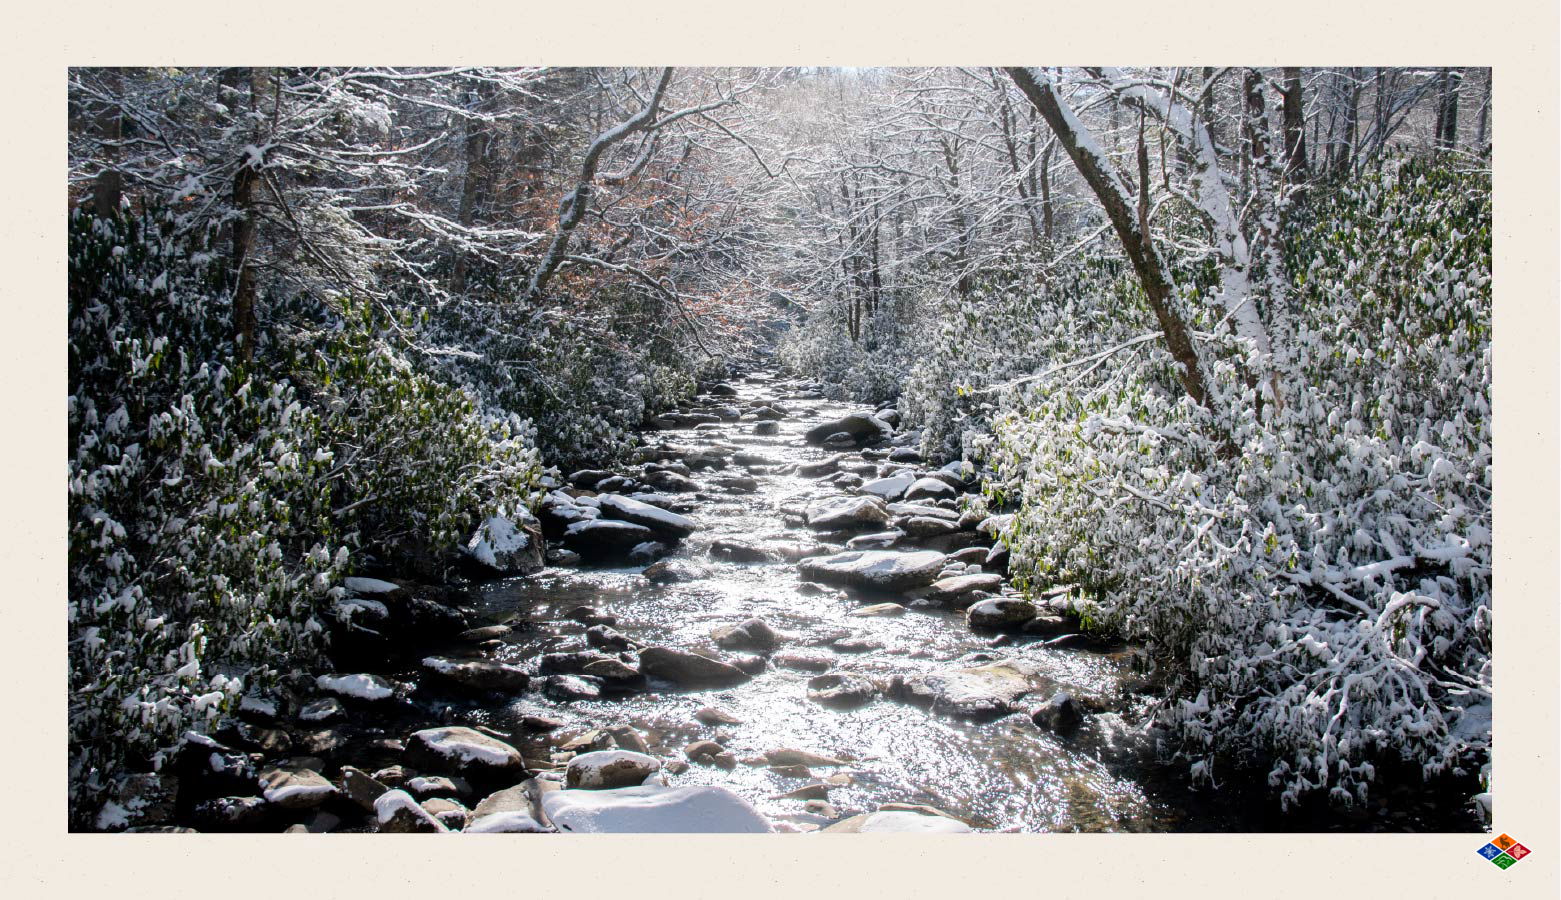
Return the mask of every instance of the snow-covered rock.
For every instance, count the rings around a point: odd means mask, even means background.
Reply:
[[[385,679],[376,674],[351,674],[321,675],[316,680],[317,687],[339,697],[372,702],[390,699],[395,694],[392,685]]]
[[[816,509],[809,510],[806,519],[809,527],[821,531],[863,531],[881,527],[889,521],[889,514],[883,502],[875,497],[855,497],[835,501]]]
[[[605,790],[564,790],[547,793],[541,798],[546,817],[562,832],[579,833],[769,833],[774,829],[747,801],[726,788],[711,786],[670,787],[649,785]]]
[[[382,833],[446,833],[450,830],[438,819],[417,803],[411,795],[401,790],[388,790],[374,801],[374,809],[378,831]]]
[[[967,619],[969,626],[973,629],[1002,630],[1019,628],[1037,616],[1037,609],[1034,604],[1027,600],[1014,597],[993,597],[974,604],[967,611]],[[982,576],[960,576],[960,578],[979,578]]]
[[[929,499],[933,500],[950,499],[958,495],[957,489],[941,479],[929,476],[916,480],[905,490],[904,499],[908,502]]]
[[[599,519],[583,519],[568,526],[564,531],[563,540],[568,547],[585,556],[623,555],[639,544],[654,541],[655,532],[645,526],[621,520]]]
[[[318,806],[337,793],[336,786],[312,769],[287,766],[269,769],[261,773],[259,780],[264,799],[270,803],[288,809],[306,809]]]
[[[577,755],[569,761],[565,774],[565,783],[568,788],[596,790],[621,788],[643,784],[647,778],[659,771],[661,764],[657,759],[646,754],[624,750],[602,750]]]
[[[374,578],[353,576],[344,579],[343,586],[349,591],[361,595],[377,595],[390,594],[402,590],[400,586],[391,582]]]
[[[901,474],[878,479],[864,483],[861,488],[863,492],[877,496],[886,501],[897,501],[904,497],[905,493],[917,480],[913,475]]]
[[[604,494],[597,497],[602,515],[607,519],[628,522],[645,527],[663,536],[679,539],[691,534],[699,527],[692,519],[656,506],[614,494]]]
[[[945,815],[927,814],[906,810],[881,810],[874,813],[852,817],[823,829],[822,833],[971,833],[972,829],[964,823]]]
[[[545,543],[539,522],[528,514],[521,517],[519,522],[507,517],[499,516],[491,517],[482,523],[467,543],[465,550],[469,557],[480,566],[496,575],[531,574],[544,568]]]
[[[897,552],[878,550],[868,550],[805,558],[797,564],[803,576],[814,580],[885,591],[902,590],[931,583],[942,569],[945,554],[934,551]]]
[[[509,744],[467,727],[448,726],[421,730],[412,734],[406,745],[406,757],[409,764],[430,771],[448,771],[479,774],[495,774],[524,771],[524,763],[520,752]]]
[[[517,693],[525,690],[529,683],[529,675],[518,667],[493,661],[473,659],[455,659],[439,656],[432,656],[422,659],[422,668],[437,680],[471,691]]]
[[[944,672],[895,677],[889,693],[894,698],[939,713],[962,718],[976,719],[997,718],[1012,711],[1017,700],[1034,690],[1039,684],[1039,669],[1034,664],[1019,660],[1004,660],[979,666],[956,669]]]
[[[856,443],[864,443],[876,440],[887,440],[893,436],[893,429],[889,424],[868,413],[852,413],[840,419],[825,422],[808,430],[803,437],[807,442],[815,444],[823,443],[836,434],[845,433]]]

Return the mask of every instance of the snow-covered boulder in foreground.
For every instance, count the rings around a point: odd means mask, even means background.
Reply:
[[[869,814],[854,816],[823,829],[823,833],[970,833],[972,829],[964,823],[945,815],[929,814],[907,810],[883,810]]]
[[[903,474],[878,479],[865,483],[860,489],[865,493],[874,495],[886,501],[899,501],[917,480],[913,475]]]
[[[1020,660],[1010,659],[978,666],[941,672],[895,677],[889,693],[893,698],[939,713],[966,719],[987,719],[1000,717],[1013,711],[1015,702],[1039,686],[1039,669],[1033,664]]]
[[[942,570],[945,555],[935,551],[897,552],[878,550],[870,550],[804,558],[798,566],[803,576],[812,580],[886,591],[902,590],[930,584]]]
[[[604,790],[566,790],[550,792],[542,796],[542,805],[547,817],[559,831],[574,833],[767,833],[772,831],[770,824],[746,801],[726,788],[711,786],[668,787],[651,785]]]
[[[469,557],[482,568],[496,575],[531,574],[544,568],[545,543],[539,522],[527,513],[518,523],[510,518],[499,516],[492,517],[483,522],[464,548]]]
[[[807,512],[806,519],[810,528],[822,531],[864,531],[879,528],[889,522],[889,514],[883,502],[876,497],[867,496],[837,500]]]

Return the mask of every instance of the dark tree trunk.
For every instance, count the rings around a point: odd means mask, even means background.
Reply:
[[[1458,68],[1443,68],[1441,76],[1436,131],[1437,147],[1444,151],[1451,151],[1457,148],[1459,100],[1459,89],[1462,78],[1462,70]]]
[[[95,123],[100,137],[104,142],[103,167],[96,177],[92,193],[94,210],[98,216],[107,217],[119,210],[123,188],[122,175],[113,164],[118,161],[119,150],[117,145],[122,136],[123,75],[119,68],[106,68],[104,72],[104,86],[111,99],[96,119]]]
[[[1209,406],[1209,397],[1200,362],[1186,325],[1172,305],[1174,290],[1166,268],[1149,233],[1144,228],[1147,211],[1143,196],[1136,211],[1107,163],[1085,147],[1072,122],[1072,112],[1065,112],[1052,86],[1039,84],[1026,68],[1006,68],[1009,75],[1049,124],[1081,175],[1100,201],[1137,275],[1162,331],[1168,349],[1181,368],[1180,379],[1189,396],[1199,405]],[[1141,179],[1147,167],[1147,151],[1140,152]],[[1147,194],[1147,183],[1140,188]]]
[[[1291,184],[1299,184],[1306,180],[1308,167],[1305,128],[1303,86],[1300,67],[1284,67],[1285,88],[1283,94],[1283,123],[1285,135],[1285,152],[1286,156],[1285,171],[1286,181]]]

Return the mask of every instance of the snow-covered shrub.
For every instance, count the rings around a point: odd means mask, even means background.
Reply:
[[[73,810],[128,761],[144,762],[185,730],[212,722],[241,690],[271,678],[318,651],[320,632],[314,606],[326,594],[347,557],[329,541],[328,455],[320,452],[320,420],[285,384],[226,367],[235,359],[227,331],[230,298],[205,231],[182,229],[164,212],[101,219],[76,212],[70,226],[68,458],[71,797]]]
[[[812,311],[802,325],[782,337],[777,352],[782,364],[822,382],[826,396],[876,404],[898,397],[921,348],[930,338],[929,326],[917,316],[924,302],[919,298],[907,298],[888,301],[878,315],[864,315],[858,340],[851,340],[844,306],[824,305]]]
[[[1286,245],[1293,278],[1282,409],[1259,412],[1237,367],[1244,350],[1205,316],[1193,326],[1204,335],[1202,351],[1222,398],[1216,415],[1165,389],[1170,359],[1157,342],[1086,374],[1074,366],[1007,393],[991,439],[981,448],[1001,476],[990,487],[991,501],[1019,506],[1005,540],[1013,549],[1013,571],[1031,586],[1072,583],[1089,616],[1144,638],[1167,664],[1170,694],[1161,711],[1175,748],[1210,778],[1217,758],[1262,765],[1286,804],[1319,790],[1339,802],[1363,801],[1383,762],[1408,763],[1425,774],[1475,775],[1489,755],[1491,617],[1490,200],[1488,176],[1457,174],[1415,163],[1312,198],[1313,209]]]
[[[678,354],[659,340],[636,340],[586,316],[543,310],[517,312],[509,301],[453,303],[431,315],[428,331],[432,344],[457,348],[436,356],[448,379],[467,386],[482,399],[484,407],[527,419],[546,462],[566,468],[609,464],[635,444],[637,431],[651,416],[694,393],[694,373],[702,360],[691,354]]]
[[[922,452],[932,459],[959,458],[967,442],[989,431],[994,408],[992,386],[1044,371],[1052,363],[1071,354],[1087,356],[1090,348],[1109,345],[1142,331],[1137,317],[1121,315],[1120,309],[1130,306],[1137,285],[1120,261],[1069,262],[1047,274],[1031,260],[1017,255],[979,277],[966,297],[948,293],[934,306],[936,329],[915,359],[906,381],[899,409],[907,426],[923,428]]]
[[[333,522],[345,542],[364,555],[437,574],[450,549],[467,536],[480,517],[514,514],[532,505],[540,461],[526,428],[515,416],[481,415],[476,397],[419,371],[397,337],[413,328],[408,316],[386,314],[371,303],[332,302],[330,327],[300,331],[286,340],[291,357],[288,369],[320,416],[322,433],[333,463],[322,480],[330,492]]]

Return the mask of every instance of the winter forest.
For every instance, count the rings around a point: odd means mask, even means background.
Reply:
[[[72,831],[513,832],[1481,831],[1490,819],[1492,782],[1491,71],[1472,67],[367,68],[71,68],[68,77],[68,803]]]

